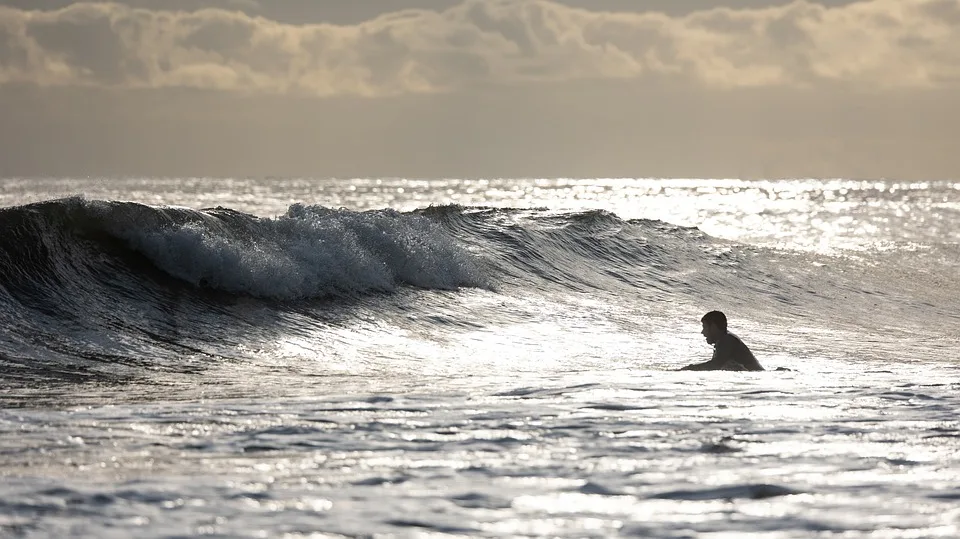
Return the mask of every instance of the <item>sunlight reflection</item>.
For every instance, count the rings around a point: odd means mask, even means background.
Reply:
[[[556,493],[548,495],[533,495],[521,496],[514,499],[513,506],[516,510],[523,512],[533,512],[551,514],[580,514],[584,513],[603,514],[628,514],[638,509],[638,500],[632,496],[610,496],[573,493]]]
[[[221,205],[268,216],[285,214],[290,203],[320,200],[327,206],[361,210],[390,207],[404,211],[439,204],[524,208],[543,207],[560,210],[606,209],[625,219],[657,219],[682,226],[696,226],[710,234],[732,240],[810,250],[864,249],[878,241],[918,241],[937,236],[960,240],[960,231],[947,226],[949,219],[926,213],[934,221],[926,227],[915,221],[913,207],[937,207],[949,212],[957,207],[958,182],[917,182],[801,179],[781,180],[609,178],[593,179],[454,179],[358,178],[348,179],[280,178],[266,182],[249,179],[222,179],[223,190],[207,190],[205,178],[138,178],[114,179],[108,184],[98,178],[66,182],[56,179],[5,180],[5,190],[0,193],[0,205],[20,204],[82,192],[91,198],[110,198],[110,193],[122,188],[129,199],[197,208]]]

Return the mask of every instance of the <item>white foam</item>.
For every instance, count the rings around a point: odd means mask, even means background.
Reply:
[[[154,228],[136,228],[123,234],[132,246],[150,258],[157,266],[174,276],[199,286],[272,299],[292,299],[393,290],[402,285],[440,289],[453,289],[463,286],[479,286],[483,280],[476,260],[436,223],[424,217],[389,210],[358,212],[295,204],[280,218],[262,219],[250,216],[243,220],[242,227],[205,216],[203,220]]]

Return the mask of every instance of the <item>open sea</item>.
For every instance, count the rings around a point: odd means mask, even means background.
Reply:
[[[960,531],[960,181],[628,179],[416,179],[0,178],[0,538],[359,537],[956,538]],[[700,316],[718,308],[768,371],[756,373],[675,371],[710,358],[712,350],[700,334]]]

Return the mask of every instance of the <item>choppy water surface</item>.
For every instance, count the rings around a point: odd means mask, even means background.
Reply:
[[[688,537],[703,534],[805,538],[817,533],[855,537],[955,537],[960,519],[960,464],[956,367],[931,370],[910,365],[866,372],[853,366],[807,362],[799,372],[701,375],[632,370],[513,376],[384,380],[318,379],[315,397],[289,399],[252,398],[211,402],[83,407],[69,410],[27,409],[2,411],[4,492],[3,529],[28,536],[163,537],[203,533],[230,536],[309,535],[318,531],[342,535],[597,536]]]
[[[847,181],[742,182],[731,180],[238,180],[184,179],[48,180],[0,179],[0,537],[622,536],[657,537],[956,537],[960,532],[960,425],[958,414],[960,184]],[[759,373],[675,372],[675,368],[710,356],[697,322],[704,311],[720,307],[765,367],[792,369]]]
[[[960,241],[960,228],[953,226],[960,215],[960,182],[947,180],[924,182],[801,179],[768,181],[681,179],[410,179],[406,178],[308,179],[120,178],[114,179],[7,179],[0,190],[0,207],[84,193],[90,198],[134,200],[148,204],[176,204],[194,208],[224,206],[265,216],[283,214],[291,203],[304,202],[360,210],[383,208],[410,210],[434,204],[457,204],[468,206],[525,207],[565,210],[603,209],[626,219],[657,219],[684,226],[694,226],[719,237],[795,248],[816,249],[858,248],[890,242]]]

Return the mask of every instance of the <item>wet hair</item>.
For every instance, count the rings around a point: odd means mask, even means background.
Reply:
[[[727,328],[727,321],[726,317],[723,312],[714,310],[707,313],[702,317],[701,322],[708,324],[712,324],[718,327],[723,331],[726,332]]]

